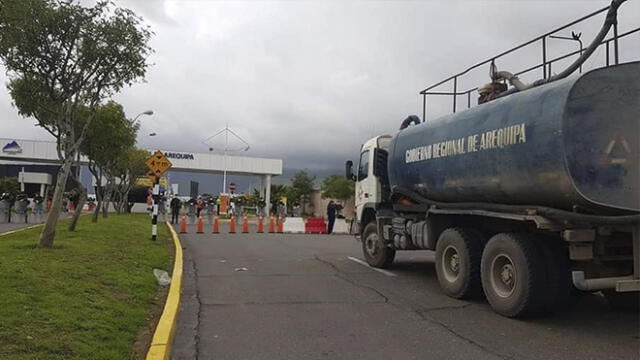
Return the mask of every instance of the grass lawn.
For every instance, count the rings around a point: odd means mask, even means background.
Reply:
[[[171,272],[170,256],[172,245],[165,225],[159,224],[158,242],[150,241],[150,220],[148,214],[130,215],[111,215],[106,219],[101,218],[97,224],[92,224],[89,216],[81,216],[76,232],[66,231],[67,221],[61,221],[53,249],[34,249],[41,227],[0,237],[0,359],[126,359],[132,357],[132,348],[140,328],[148,324],[154,299],[158,291],[157,282],[152,272],[155,267]]]

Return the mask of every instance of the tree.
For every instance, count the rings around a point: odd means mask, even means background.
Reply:
[[[4,178],[0,178],[0,194],[7,193],[13,194],[17,194],[19,192],[20,188],[20,184],[17,178],[10,177],[6,177]]]
[[[302,170],[296,172],[291,180],[292,196],[293,200],[300,201],[302,209],[305,209],[305,205],[310,199],[312,192],[313,192],[315,176],[310,176],[306,171]]]
[[[110,2],[100,1],[92,7],[84,7],[74,0],[2,0],[0,8],[0,59],[6,67],[9,80],[7,85],[16,108],[22,116],[35,118],[38,124],[55,137],[61,165],[52,201],[52,207],[40,237],[38,247],[52,247],[55,235],[55,230],[61,208],[63,190],[71,167],[92,121],[96,107],[104,100],[124,87],[142,79],[148,66],[147,58],[152,50],[147,44],[152,33],[132,11],[116,7]],[[77,121],[84,121],[84,125],[78,129]],[[89,109],[88,118],[83,110]]]
[[[114,199],[114,207],[118,213],[127,211],[128,207],[127,205],[130,191],[138,178],[146,174],[148,170],[145,162],[150,155],[147,150],[130,147],[123,154],[115,165],[114,172],[115,176],[118,180],[117,184],[113,182],[114,188],[112,192],[116,195]]]
[[[129,160],[128,152],[135,146],[138,125],[127,118],[121,105],[112,101],[96,108],[92,126],[88,129],[86,137],[80,148],[81,153],[87,156],[89,160],[88,167],[96,182],[96,199],[97,203],[92,218],[92,222],[97,222],[99,212],[103,203],[104,186],[102,182],[103,178],[113,181],[117,174],[113,174],[125,167],[122,162]]]
[[[354,195],[355,187],[355,182],[342,176],[338,175],[331,175],[324,179],[322,189],[323,189],[322,196],[324,198],[331,198],[345,201],[349,199]]]

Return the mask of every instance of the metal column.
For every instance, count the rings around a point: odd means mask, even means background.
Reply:
[[[269,216],[270,212],[270,204],[271,198],[270,200],[271,194],[270,188],[271,186],[271,175],[264,175],[265,196],[265,215]]]

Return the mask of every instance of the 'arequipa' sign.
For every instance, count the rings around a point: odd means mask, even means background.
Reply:
[[[167,158],[178,159],[195,160],[194,154],[188,153],[187,153],[166,152],[165,151],[165,155]]]

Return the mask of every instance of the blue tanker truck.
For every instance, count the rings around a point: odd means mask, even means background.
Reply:
[[[462,299],[484,295],[495,312],[510,317],[540,315],[564,309],[573,293],[601,291],[613,306],[625,309],[637,309],[639,303],[640,277],[640,62],[618,63],[616,38],[616,63],[579,74],[574,74],[599,45],[608,43],[605,38],[612,26],[617,26],[616,13],[623,1],[614,0],[606,12],[604,25],[589,47],[582,49],[576,61],[559,74],[552,76],[543,63],[547,77],[527,85],[512,73],[497,70],[495,58],[491,60],[490,83],[477,89],[480,95],[477,106],[423,123],[417,116],[410,116],[402,122],[398,133],[374,137],[363,144],[355,175],[351,160],[346,163],[346,176],[356,181],[356,214],[364,257],[370,266],[384,268],[391,265],[397,250],[434,250],[436,275],[443,292],[452,297]]]

